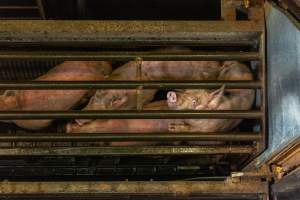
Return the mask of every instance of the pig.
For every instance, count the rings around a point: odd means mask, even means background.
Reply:
[[[249,90],[245,92],[237,94],[224,94],[225,90],[224,86],[219,89],[214,91],[210,90],[188,90],[177,92],[172,91],[167,94],[167,98],[168,106],[171,110],[246,110],[250,109],[254,100],[254,92]],[[169,131],[180,132],[184,131],[193,132],[213,132],[228,131],[234,128],[241,120],[239,119],[184,119],[169,125]]]
[[[247,89],[229,89],[225,90],[225,86],[223,86],[219,89],[215,90],[204,90],[206,89],[192,90],[170,91],[167,95],[167,99],[168,107],[172,110],[249,110],[253,103],[256,91]],[[232,129],[240,123],[241,119],[187,119],[171,125],[169,130],[179,132],[183,131],[200,132],[211,132],[228,131]],[[251,71],[243,64],[236,61],[225,61],[217,80],[252,80],[253,78]]]
[[[220,62],[216,61],[132,61],[114,70],[110,77],[110,80],[142,80],[146,81],[153,80],[216,80],[222,68]],[[128,110],[136,108],[137,102],[136,90],[128,89],[113,89],[111,90],[98,90],[84,109],[85,110]],[[142,105],[149,103],[153,98],[157,90],[142,90]],[[91,120],[79,119],[75,121],[81,125],[90,122]],[[140,64],[141,68],[140,78],[137,73],[137,69]]]
[[[64,90],[6,90],[3,95],[0,96],[0,110],[5,111],[40,111],[63,110],[67,110],[71,109],[88,96],[91,90]],[[86,61],[66,61],[61,64],[56,66],[45,74],[36,79],[38,81],[95,81],[104,80],[110,74],[112,69],[110,63],[106,62]],[[41,129],[47,127],[53,120],[11,120],[5,122],[12,122],[23,128],[35,130]]]
[[[158,132],[168,132],[168,125],[171,120],[165,119],[162,120],[158,119],[114,119],[104,120],[98,119],[82,125],[80,125],[77,123],[70,123],[66,125],[66,132],[69,133],[125,133],[123,134],[130,133],[137,133]],[[154,145],[158,142],[152,142],[124,141],[116,142],[110,142],[109,145],[112,146],[145,146]],[[167,101],[157,101],[144,106],[144,110],[164,110],[168,109]]]
[[[77,123],[69,123],[66,128],[67,133],[87,133],[85,132],[92,133],[126,133],[147,132],[153,132],[166,131],[166,129],[162,128],[156,123],[161,120],[135,119],[110,119],[106,120],[98,119],[84,125],[80,125]],[[167,110],[168,106],[166,101],[156,101],[158,102],[153,102],[144,106],[143,110]],[[156,125],[153,127],[154,123]]]

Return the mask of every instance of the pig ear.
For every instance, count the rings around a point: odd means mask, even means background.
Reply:
[[[121,96],[120,96],[116,98],[113,100],[112,101],[112,107],[114,108],[118,108],[122,106],[124,104],[125,104],[126,101],[127,103],[128,97],[127,95],[123,95]]]
[[[223,95],[224,95],[225,86],[224,84],[221,88],[214,91],[209,94],[209,96],[208,107],[215,108],[219,105]]]

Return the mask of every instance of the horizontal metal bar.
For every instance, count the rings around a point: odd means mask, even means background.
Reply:
[[[8,195],[4,194],[2,196],[0,193],[0,198],[4,198],[2,199],[9,198],[15,200],[33,199],[38,200],[62,200],[66,199],[71,200],[76,200],[80,199],[89,200],[107,200],[124,199],[124,194],[103,195],[91,194],[81,194],[83,193],[77,194],[79,193],[70,194],[66,193],[68,194],[16,194]],[[257,194],[216,194],[210,195],[212,194],[205,195],[201,194],[200,196],[196,195],[198,196],[192,198],[190,197],[186,197],[192,200],[196,199],[199,200],[242,200],[240,199],[247,200],[258,200]],[[169,195],[151,194],[151,199],[170,200],[176,200],[180,199],[179,197],[183,198],[178,194],[171,196]],[[126,194],[126,198],[134,200],[138,199],[141,200],[148,200],[149,198],[149,194],[144,195],[134,194]]]
[[[80,46],[87,42],[93,46],[101,46],[110,44],[112,45],[116,44],[129,45],[135,44],[146,45],[159,42],[160,45],[169,45],[175,43],[188,41],[192,43],[196,42],[199,44],[215,44],[219,42],[224,44],[249,42],[250,41],[255,41],[263,30],[264,25],[263,20],[253,21],[164,21],[108,20],[103,21],[91,20],[49,20],[45,21],[41,20],[29,21],[30,20],[0,21],[0,31],[0,44],[14,45],[17,43],[22,44],[25,46],[31,43],[46,45],[53,45],[54,43],[59,46],[61,44],[66,45],[66,42],[73,46]]]
[[[179,81],[117,81],[23,81],[21,82],[0,82],[0,89],[18,89],[22,90],[35,89],[135,89],[141,86],[144,89],[202,89],[214,89],[219,88],[225,85],[226,88],[235,89],[261,89],[261,81]]]
[[[147,110],[139,111],[135,111],[131,110],[129,111],[107,110],[101,111],[0,111],[0,120],[21,119],[68,119],[72,118],[85,119],[125,119],[123,118],[132,119],[199,119],[203,118],[208,119],[216,119],[214,118],[223,119],[238,119],[242,118],[249,119],[260,119],[264,114],[260,111],[240,111],[234,110],[230,111],[224,110],[180,110],[176,111],[170,110],[166,110],[162,111],[158,110],[145,111]]]
[[[30,42],[13,42],[14,45],[12,46],[12,43],[0,41],[0,45],[4,48],[8,46],[12,47],[18,47],[25,48],[23,47],[38,49],[38,47],[49,47],[53,48],[60,47],[82,47],[86,48],[97,47],[115,47],[120,48],[120,46],[128,48],[144,47],[146,46],[148,47],[163,48],[167,46],[183,46],[185,47],[190,46],[199,47],[203,46],[216,47],[250,47],[257,46],[259,42],[255,39],[250,40],[238,40],[238,41],[222,39],[217,40],[209,39],[205,40],[185,39],[180,39],[174,40],[166,39],[160,38],[162,39],[156,41],[152,40],[147,41],[142,39],[136,39],[133,41],[129,40],[124,42],[124,39],[117,39],[117,38],[112,41],[80,41],[75,42],[69,41],[54,41],[50,43],[45,41],[37,42],[34,41]],[[42,19],[40,18],[33,18],[36,19]]]
[[[16,182],[4,181],[0,182],[0,191],[1,195],[10,194],[20,194],[24,195],[29,194],[45,194],[49,195],[54,194],[67,194],[71,195],[74,194],[78,195],[89,194],[95,194],[110,195],[114,196],[122,194],[133,195],[168,195],[169,197],[180,196],[210,195],[227,194],[241,194],[245,199],[248,194],[266,194],[267,182],[252,180],[237,182],[239,181],[233,181],[229,179],[224,181],[119,181],[109,182],[103,181],[99,182],[95,181],[91,182],[80,182],[76,181],[68,182],[64,181],[54,182]]]
[[[192,52],[151,52],[153,51],[145,52],[137,52],[133,51],[131,52],[127,51],[121,52],[92,52],[84,51],[86,52],[70,51],[17,51],[19,52],[11,51],[2,51],[0,54],[0,59],[39,59],[37,60],[45,59],[68,60],[112,60],[123,61],[134,60],[138,57],[144,60],[236,60],[245,61],[260,60],[260,56],[258,52],[196,52],[198,51]]]
[[[240,182],[226,181],[157,181],[144,181],[132,182],[134,181],[95,182],[11,182],[5,181],[0,183],[0,190],[1,194],[76,194],[74,193],[83,194],[109,194],[111,195],[128,194],[136,195],[147,194],[167,195],[165,194],[180,196],[186,196],[204,194],[210,194],[214,195],[221,194],[241,194],[245,195],[250,194],[262,194],[266,192],[266,183],[261,181],[244,181]]]
[[[7,9],[5,10],[10,9],[38,9],[38,7],[36,6],[0,6],[0,9]]]
[[[15,16],[11,17],[0,17],[0,18],[3,22],[4,20],[7,21],[23,20],[39,20],[42,18],[38,17],[30,17],[18,16]]]
[[[61,134],[46,133],[22,134],[0,134],[0,142],[15,141],[94,141],[155,141],[257,141],[261,139],[260,133],[245,133],[247,132],[235,133],[196,133],[182,132],[180,133],[137,133],[135,134],[131,133],[123,134],[125,133],[114,134],[104,133],[99,134],[93,133],[75,134],[71,135]]]
[[[104,155],[117,156],[140,155],[185,155],[216,154],[250,154],[255,152],[255,147],[247,146],[227,146],[223,147],[219,146],[201,146],[197,147],[169,146],[160,146],[136,147],[132,146],[122,147],[57,147],[45,148],[41,147],[33,148],[0,148],[0,155],[3,156],[54,156],[58,155],[67,156],[97,156]]]

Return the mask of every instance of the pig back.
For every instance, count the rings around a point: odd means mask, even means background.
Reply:
[[[145,79],[152,80],[216,80],[218,76],[221,69],[220,62],[216,61],[143,61],[142,66],[143,76],[145,76]]]
[[[88,90],[20,90],[18,91],[14,91],[17,100],[16,107],[11,110],[21,110],[28,111],[43,110],[47,111],[56,110],[68,110],[72,108],[78,104],[90,91]],[[95,81],[102,80],[111,72],[111,67],[109,63],[105,62],[95,62],[91,61],[87,62],[79,61],[69,61],[61,64],[57,66],[52,69],[46,74],[36,79],[36,80],[51,81]],[[17,125],[24,128],[33,129],[40,129],[49,125],[52,120],[13,120]]]

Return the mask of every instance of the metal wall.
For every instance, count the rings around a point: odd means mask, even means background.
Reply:
[[[267,60],[268,90],[269,130],[268,149],[258,159],[256,165],[258,166],[269,159],[278,152],[285,148],[290,143],[300,138],[300,32],[295,21],[291,20],[289,16],[277,7],[268,3],[267,2],[266,9],[267,45]]]

